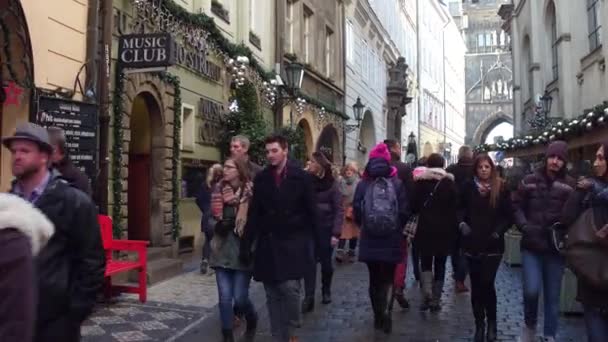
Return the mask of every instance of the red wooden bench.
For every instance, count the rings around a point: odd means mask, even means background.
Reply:
[[[139,295],[140,302],[144,303],[147,299],[147,269],[146,265],[147,261],[147,249],[148,241],[128,240],[117,240],[113,239],[112,220],[109,216],[103,215],[98,215],[98,221],[100,226],[103,245],[105,251],[106,265],[104,284],[104,295],[106,299],[110,298],[120,293],[134,293]],[[136,269],[139,273],[138,278],[138,286],[124,286],[112,285],[112,281],[111,276],[119,273],[131,271]],[[115,260],[111,257],[114,251],[128,251],[137,252],[138,256],[138,260]]]

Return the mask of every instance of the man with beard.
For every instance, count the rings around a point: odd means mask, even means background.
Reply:
[[[87,176],[82,171],[75,167],[71,160],[67,150],[65,134],[64,130],[58,127],[49,127],[48,129],[50,141],[53,148],[53,153],[51,157],[52,166],[57,169],[61,174],[62,178],[69,182],[73,186],[91,197],[92,193],[90,182]]]
[[[566,201],[574,190],[575,182],[571,177],[567,176],[568,147],[565,141],[555,141],[548,146],[543,166],[535,172],[524,177],[514,195],[515,212],[514,217],[515,223],[522,232],[521,244],[524,306],[524,326],[521,338],[521,342],[529,342],[536,341],[536,329],[538,317],[538,300],[542,288],[544,311],[544,340],[548,342],[554,342],[558,330],[560,291],[565,264],[564,258],[553,246],[551,242],[551,231],[555,224],[560,221]]]
[[[105,260],[97,218],[96,208],[89,197],[81,191],[72,187],[55,171],[49,170],[50,158],[53,152],[48,133],[44,128],[34,124],[27,123],[18,126],[14,135],[3,139],[3,143],[11,152],[12,160],[12,172],[16,179],[13,184],[11,192],[30,202],[44,213],[55,227],[55,233],[35,259],[36,266],[38,291],[38,306],[35,333],[35,341],[64,341],[68,342],[80,340],[80,325],[91,313],[96,300],[96,295],[103,283]]]
[[[251,257],[252,242],[257,241],[254,262],[254,279],[264,284],[272,334],[276,342],[298,342],[296,330],[300,325],[301,316],[300,299],[300,282],[313,266],[313,245],[317,224],[317,213],[312,178],[299,166],[288,160],[288,143],[285,137],[277,135],[269,137],[265,141],[267,158],[269,166],[259,173],[255,179],[244,238],[241,243],[240,257],[247,262]]]

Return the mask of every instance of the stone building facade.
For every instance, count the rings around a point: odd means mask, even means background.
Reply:
[[[546,0],[540,1],[516,0],[500,9],[501,15],[506,19],[505,26],[510,31],[514,65],[514,99],[515,129],[516,135],[526,134],[530,129],[529,120],[533,117],[538,97],[547,92],[552,98],[552,104],[549,116],[552,120],[568,119],[582,115],[585,109],[591,108],[607,100],[606,89],[608,82],[605,59],[608,54],[608,46],[605,42],[608,36],[608,3],[600,0],[575,1],[561,0]]]
[[[285,66],[289,63],[296,61],[304,64],[305,70],[299,97],[307,102],[299,107],[294,98],[284,104],[280,123],[300,127],[304,132],[307,154],[317,150],[324,151],[336,165],[341,165],[344,161],[344,120],[348,118],[345,113],[345,61],[344,41],[345,5],[343,0],[277,0],[277,25],[277,61],[281,66],[281,74],[284,74]]]
[[[387,118],[388,111],[386,90],[389,82],[388,66],[395,63],[401,51],[395,43],[398,39],[392,40],[389,28],[394,29],[386,23],[398,21],[400,10],[396,1],[388,1],[382,4],[374,3],[373,7],[368,0],[352,1],[346,8],[346,106],[346,110],[351,118],[349,124],[356,125],[352,107],[358,97],[365,106],[360,127],[355,127],[347,133],[346,148],[346,156],[348,161],[357,161],[360,166],[365,165],[369,151],[379,141],[387,138],[387,125],[395,126],[394,121],[389,123]]]
[[[458,149],[464,142],[462,134],[464,122],[464,78],[463,74],[465,46],[456,24],[449,11],[447,5],[437,1],[427,2],[422,0],[419,11],[420,15],[419,29],[420,49],[419,62],[421,66],[419,90],[420,101],[419,114],[420,127],[419,140],[419,155],[423,157],[433,153],[439,153],[452,160],[452,150]]]
[[[473,145],[484,143],[489,133],[498,125],[504,122],[513,124],[513,73],[511,52],[509,48],[510,37],[502,28],[502,19],[496,14],[501,5],[510,2],[506,0],[463,0],[459,10],[456,5],[451,5],[452,14],[458,22],[467,43],[466,64],[466,143]]]

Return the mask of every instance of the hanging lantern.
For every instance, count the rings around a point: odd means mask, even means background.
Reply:
[[[602,126],[605,125],[605,117],[603,116],[601,117],[599,117],[597,121],[598,124]]]
[[[586,124],[586,129],[590,131],[591,130],[593,129],[593,124],[590,122]]]
[[[592,118],[596,115],[595,114],[592,110],[592,112],[590,112],[587,114],[587,118],[591,119]]]

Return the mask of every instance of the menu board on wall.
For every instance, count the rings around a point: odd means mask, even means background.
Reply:
[[[38,103],[38,109],[36,115],[35,122],[44,127],[49,127],[53,126],[62,128],[65,132],[67,148],[71,159],[76,167],[85,172],[91,181],[95,180],[97,172],[97,117],[98,105],[87,103],[57,98],[40,96]]]

